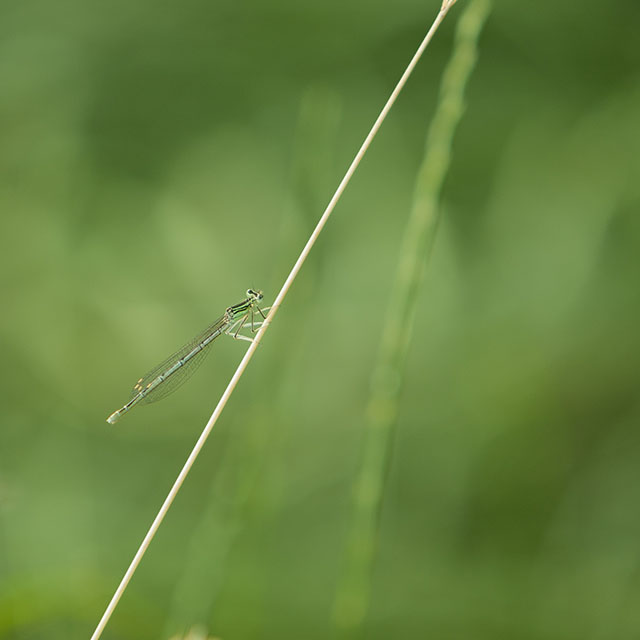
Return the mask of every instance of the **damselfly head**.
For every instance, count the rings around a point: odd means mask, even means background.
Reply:
[[[246,293],[247,297],[259,302],[263,299],[263,294],[261,290],[256,290],[249,288]]]

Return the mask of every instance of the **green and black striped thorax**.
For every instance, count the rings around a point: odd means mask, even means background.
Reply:
[[[259,290],[248,289],[246,293],[247,298],[241,302],[227,308],[225,313],[228,321],[232,321],[235,319],[244,315],[254,308],[263,298],[263,293]]]

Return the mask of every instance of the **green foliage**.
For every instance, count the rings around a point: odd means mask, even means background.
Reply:
[[[5,360],[0,411],[0,638],[14,640],[88,637],[244,349],[242,343],[220,342],[190,383],[164,402],[137,409],[113,427],[103,421],[125,398],[135,380],[255,286],[271,301],[317,217],[440,4],[419,2],[231,3],[15,2],[0,3],[0,254],[3,288],[0,339]],[[384,503],[367,638],[630,638],[638,634],[637,581],[640,481],[639,380],[640,106],[637,2],[566,1],[548,8],[539,3],[498,2],[483,35],[443,194],[443,215],[418,306]],[[167,638],[199,624],[220,638],[326,638],[348,522],[349,495],[363,440],[368,386],[427,129],[463,0],[459,0],[377,139],[263,343],[104,634],[105,640]]]

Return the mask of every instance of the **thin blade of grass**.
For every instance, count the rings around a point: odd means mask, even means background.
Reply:
[[[98,640],[102,633],[161,524],[234,390],[257,349],[262,339],[333,211],[380,128],[434,35],[455,0],[444,0],[440,10],[428,31],[385,104],[347,170],[281,288],[265,320],[257,332],[216,406],[214,410],[141,543],[90,639]]]
[[[444,72],[436,111],[427,135],[424,157],[417,177],[412,209],[405,232],[394,286],[383,332],[380,351],[372,379],[370,396],[367,409],[367,423],[361,464],[354,485],[354,499],[351,525],[348,533],[345,564],[336,592],[333,610],[333,622],[339,634],[345,637],[354,637],[361,632],[369,602],[379,518],[398,411],[402,379],[414,322],[417,294],[437,228],[440,194],[450,162],[453,137],[464,110],[464,91],[476,60],[478,39],[490,9],[490,0],[472,0],[459,19],[452,56]]]

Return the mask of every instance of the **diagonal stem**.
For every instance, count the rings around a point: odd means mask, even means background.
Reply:
[[[454,4],[455,0],[444,0],[441,8],[433,23],[377,118],[330,201],[278,294],[266,319],[258,331],[252,343],[247,350],[202,432],[149,529],[107,607],[90,640],[98,640],[163,520],[217,421],[273,319],[335,207],[382,124],[450,7]]]

